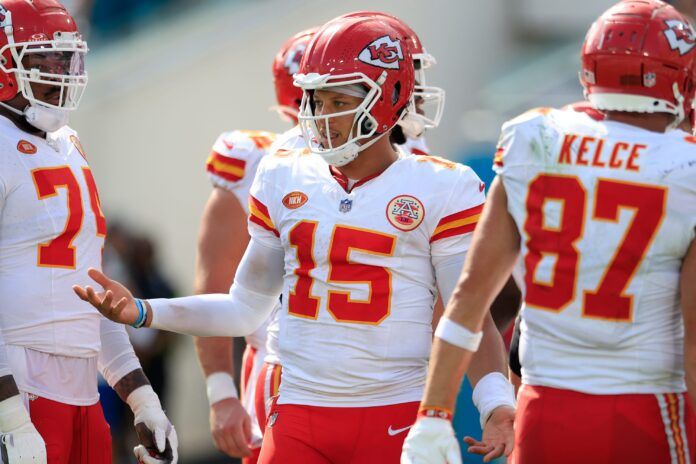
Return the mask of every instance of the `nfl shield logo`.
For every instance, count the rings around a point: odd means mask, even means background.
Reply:
[[[645,87],[654,87],[656,84],[656,74],[654,73],[646,73],[643,78],[644,82]]]
[[[352,200],[348,199],[343,199],[345,200],[341,200],[339,207],[339,211],[343,213],[346,213],[351,211],[352,207]]]

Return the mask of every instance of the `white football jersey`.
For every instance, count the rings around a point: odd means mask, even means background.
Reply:
[[[407,138],[406,143],[401,146],[402,149],[408,153],[411,153],[415,155],[429,155],[430,151],[427,145],[424,137],[420,137],[416,138]]]
[[[279,320],[279,356],[283,371],[279,402],[304,405],[362,407],[418,401],[422,395],[432,338],[432,310],[437,292],[432,258],[466,252],[484,201],[483,185],[470,168],[436,157],[416,156],[400,151],[399,159],[380,174],[358,181],[348,193],[348,180],[319,157],[305,150],[279,151],[262,160],[250,195],[250,233],[254,240],[285,251],[285,277]]]
[[[100,314],[88,303],[81,301],[72,290],[73,285],[94,285],[86,273],[89,267],[100,268],[106,226],[95,183],[76,133],[67,127],[48,135],[48,140],[21,131],[8,119],[0,117],[0,325],[6,343],[46,353],[83,358],[95,357],[100,349]]]
[[[650,393],[679,392],[685,390],[683,364],[683,328],[679,300],[679,281],[681,262],[695,234],[696,218],[696,139],[680,130],[660,134],[613,121],[595,121],[582,112],[541,109],[529,112],[505,124],[494,166],[507,192],[508,208],[521,234],[521,258],[524,268],[525,305],[522,310],[520,353],[524,382],[597,394]]]

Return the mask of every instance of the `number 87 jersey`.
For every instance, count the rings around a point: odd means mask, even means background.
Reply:
[[[379,175],[364,179],[348,189],[346,178],[331,170],[322,158],[305,150],[279,153],[263,158],[251,190],[250,207],[250,234],[257,243],[284,250],[284,288],[279,320],[278,352],[283,373],[279,402],[330,407],[368,407],[418,401],[422,395],[432,336],[432,311],[438,286],[443,289],[436,279],[448,258],[460,258],[448,269],[453,285],[461,271],[462,257],[466,250],[484,201],[483,185],[470,168],[438,158],[400,153],[399,158]]]
[[[521,236],[521,259],[524,269],[525,305],[523,309],[520,354],[524,383],[598,394],[661,393],[684,391],[683,352],[683,328],[679,303],[679,279],[681,263],[693,239],[696,225],[696,140],[681,130],[659,133],[612,121],[596,121],[584,113],[540,108],[527,113],[505,124],[493,166],[506,188],[509,209]]]

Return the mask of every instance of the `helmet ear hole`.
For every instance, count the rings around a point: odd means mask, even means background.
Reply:
[[[366,134],[370,132],[374,129],[375,125],[374,121],[370,119],[364,118],[361,124],[361,130],[363,134]]]
[[[391,101],[392,105],[396,105],[399,99],[401,92],[401,82],[399,81],[395,83],[391,98]]]

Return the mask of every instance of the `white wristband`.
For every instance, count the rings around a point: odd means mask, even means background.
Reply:
[[[501,406],[516,407],[516,402],[514,388],[505,376],[499,372],[492,372],[481,378],[474,388],[472,395],[472,401],[479,411],[480,415],[481,427],[483,429],[490,416],[495,409]]]
[[[483,332],[473,333],[463,326],[445,317],[442,317],[439,322],[435,332],[436,337],[449,343],[472,352],[477,351],[482,338]]]
[[[206,377],[206,388],[208,400],[210,406],[222,400],[230,398],[238,398],[238,394],[234,379],[228,372],[216,372]]]

